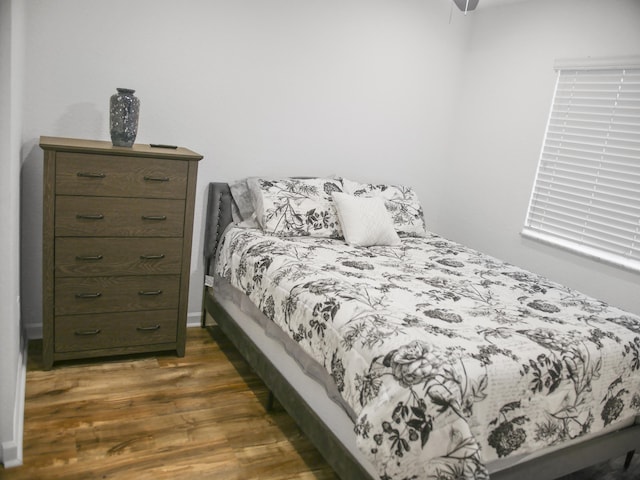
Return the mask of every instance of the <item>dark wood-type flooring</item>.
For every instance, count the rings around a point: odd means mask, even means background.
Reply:
[[[187,334],[187,355],[181,359],[172,354],[120,357],[116,359],[59,363],[50,372],[42,369],[40,341],[31,341],[29,347],[24,427],[23,466],[11,469],[0,468],[0,479],[12,480],[29,479],[172,479],[274,480],[279,479],[337,479],[326,463],[281,407],[277,405],[272,412],[266,412],[267,390],[216,326],[209,329],[190,328]],[[640,461],[637,454],[629,471],[622,472],[622,458],[569,476],[564,480],[640,480]]]

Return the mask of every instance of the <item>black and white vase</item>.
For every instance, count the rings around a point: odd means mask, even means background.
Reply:
[[[123,88],[117,88],[117,93],[110,97],[110,133],[113,145],[121,147],[130,147],[133,145],[137,135],[140,101],[134,94],[135,90]]]

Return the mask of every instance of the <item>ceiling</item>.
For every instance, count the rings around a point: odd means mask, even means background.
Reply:
[[[518,3],[528,0],[480,0],[476,9],[483,9],[490,8],[502,5]]]

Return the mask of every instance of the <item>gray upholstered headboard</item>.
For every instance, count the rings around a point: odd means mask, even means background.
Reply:
[[[216,249],[221,236],[226,228],[232,221],[232,197],[228,183],[214,182],[209,184],[204,248],[205,266],[205,271],[207,275],[212,275],[213,271]]]
[[[224,232],[227,226],[233,221],[232,214],[232,208],[233,200],[230,189],[229,184],[221,182],[213,182],[209,183],[205,239],[204,253],[205,261],[205,275],[213,275],[216,249],[221,236]],[[302,179],[316,178],[308,176],[294,176],[289,178]]]

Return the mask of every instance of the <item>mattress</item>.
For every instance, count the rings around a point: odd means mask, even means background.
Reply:
[[[345,411],[356,420],[353,426],[359,449],[382,477],[397,478],[414,475],[441,478],[455,474],[463,478],[487,478],[487,465],[506,463],[597,434],[633,420],[640,409],[638,362],[640,319],[550,281],[429,233],[425,238],[404,238],[398,247],[351,247],[338,240],[306,238],[276,238],[251,229],[230,228],[219,250],[217,273],[250,298],[254,305],[320,365],[333,382]]]

